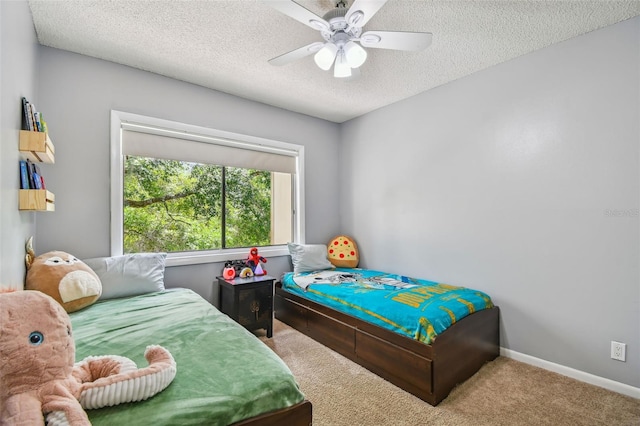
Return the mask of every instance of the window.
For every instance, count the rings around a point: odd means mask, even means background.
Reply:
[[[285,244],[291,241],[302,241],[303,217],[302,205],[303,147],[296,145],[116,111],[112,111],[112,151],[111,184],[112,211],[111,232],[112,255],[148,251],[167,251],[169,266],[227,260],[245,257],[249,247],[258,246],[264,257],[288,254]]]

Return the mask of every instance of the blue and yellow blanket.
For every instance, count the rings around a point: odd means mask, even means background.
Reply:
[[[429,344],[442,332],[457,321],[476,311],[493,307],[492,299],[481,291],[371,270],[362,269],[337,268],[333,270],[298,274],[286,273],[283,279],[283,287],[289,291],[337,310],[419,341]]]

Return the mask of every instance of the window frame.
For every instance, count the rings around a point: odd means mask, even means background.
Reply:
[[[179,134],[181,139],[186,139],[208,143],[224,144],[240,148],[249,147],[254,150],[266,151],[296,157],[296,168],[293,186],[293,238],[295,242],[304,243],[304,146],[183,123],[115,110],[111,110],[110,149],[110,196],[111,200],[110,223],[110,248],[111,256],[123,255],[124,208],[123,191],[124,161],[122,145],[122,131],[123,127],[146,133],[164,135]],[[177,266],[226,261],[247,258],[247,248],[235,248],[198,251],[168,253],[166,262],[167,266]],[[289,255],[287,245],[260,246],[260,254],[266,257]]]

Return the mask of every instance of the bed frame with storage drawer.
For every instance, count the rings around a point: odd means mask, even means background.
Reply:
[[[408,338],[288,292],[277,282],[275,293],[275,314],[276,318],[353,361],[408,392],[435,406],[448,396],[452,389],[472,376],[486,363],[499,356],[499,308],[495,307],[475,312],[458,321],[441,334],[429,345]]]

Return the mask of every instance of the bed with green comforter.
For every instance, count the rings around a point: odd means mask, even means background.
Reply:
[[[158,344],[169,350],[175,359],[177,366],[177,376],[166,389],[146,401],[87,411],[93,425],[227,425],[301,403],[304,398],[291,372],[281,359],[254,335],[223,314],[196,293],[187,289],[170,289],[163,291],[125,298],[100,301],[85,309],[70,314],[76,343],[76,361],[91,355],[120,355],[132,359],[140,367],[148,365],[143,355],[146,345]]]

